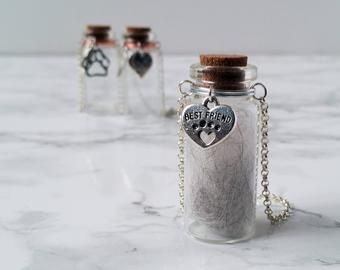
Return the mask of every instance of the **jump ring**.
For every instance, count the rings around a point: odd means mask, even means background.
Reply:
[[[208,98],[209,96],[209,102],[212,102],[212,86],[210,86],[209,89]]]
[[[182,86],[186,83],[190,84],[192,87],[194,84],[192,81],[188,80],[185,80],[181,81],[178,85],[179,92],[182,94],[180,95],[187,96],[191,95],[192,94],[184,91],[183,92]]]
[[[216,96],[209,96],[204,99],[202,104],[205,106],[207,106],[208,103],[215,103],[216,107],[217,106],[219,105],[218,98],[217,100]]]
[[[250,87],[252,88],[250,89],[254,89],[254,98],[258,100],[262,100],[262,99],[266,98],[267,94],[267,89],[264,84],[260,83],[256,83]],[[257,86],[261,86],[264,92],[263,96],[261,97],[256,96],[256,88]]]

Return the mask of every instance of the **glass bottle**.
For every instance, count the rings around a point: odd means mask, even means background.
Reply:
[[[97,114],[107,114],[124,113],[124,97],[118,85],[117,72],[118,74],[119,48],[119,44],[112,34],[111,27],[107,25],[88,25],[80,48],[80,69],[81,73],[80,80],[80,111],[82,111]]]
[[[163,60],[159,41],[156,40],[155,36],[148,27],[127,27],[126,31],[123,36],[122,55],[122,59],[119,72],[123,90],[127,97],[127,109],[128,113],[137,116],[160,115],[164,114],[165,106],[165,102],[163,80]]]
[[[190,67],[191,85],[189,91],[182,98],[182,121],[188,120],[182,127],[184,143],[184,164],[180,164],[184,170],[182,177],[184,181],[184,221],[187,232],[194,237],[207,242],[222,243],[231,243],[241,241],[249,238],[254,234],[255,226],[257,163],[258,103],[254,96],[254,92],[250,87],[257,76],[257,67],[247,64],[247,57],[239,55],[201,55],[199,64],[195,64]],[[225,112],[231,107],[229,127],[222,138],[218,136],[223,124],[228,122],[228,117],[218,116],[216,106],[226,106]],[[199,110],[210,113],[205,117],[195,113],[186,115],[188,106],[196,103]]]

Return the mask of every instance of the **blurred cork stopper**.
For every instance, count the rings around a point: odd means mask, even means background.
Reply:
[[[86,31],[85,35],[88,36],[92,36],[96,38],[98,40],[105,40],[110,39],[111,26],[109,25],[98,25],[92,24],[86,26]]]
[[[87,32],[106,32],[111,31],[111,26],[109,25],[87,25]]]
[[[126,28],[126,33],[124,34],[124,38],[132,40],[134,42],[146,43],[148,42],[151,30],[151,28],[149,27],[130,26],[129,26],[127,27]]]
[[[151,30],[151,28],[149,27],[144,27],[132,26],[128,26],[126,29],[126,31],[130,34],[135,34],[139,35],[148,34]]]

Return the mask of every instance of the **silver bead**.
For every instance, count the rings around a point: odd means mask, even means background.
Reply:
[[[265,209],[264,213],[265,211],[265,214],[269,215],[273,213],[273,211],[269,208],[267,209]]]
[[[265,205],[263,206],[270,206],[271,205],[271,201],[269,200],[264,200],[263,204]]]
[[[270,194],[269,190],[263,190],[262,193],[262,195],[267,197],[267,196],[271,195]]]
[[[268,186],[269,184],[268,180],[263,180],[261,183],[262,186]]]

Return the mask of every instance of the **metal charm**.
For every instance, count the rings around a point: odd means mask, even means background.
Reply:
[[[183,127],[188,136],[199,145],[204,148],[211,146],[222,140],[224,138],[231,132],[235,124],[235,116],[234,112],[230,106],[224,105],[219,105],[217,98],[214,96],[209,96],[203,100],[202,104],[193,104],[186,107],[183,111],[181,117]],[[216,105],[210,109],[208,107],[208,103],[213,103]]]
[[[133,70],[135,70],[137,74],[141,77],[143,77],[150,68],[152,65],[152,58],[150,54],[146,52],[136,51],[129,59],[129,63]]]
[[[88,54],[83,60],[81,64],[85,71],[85,73],[88,77],[92,77],[101,76],[103,77],[108,75],[108,69],[110,65],[110,61],[109,59],[100,48],[92,48]]]

